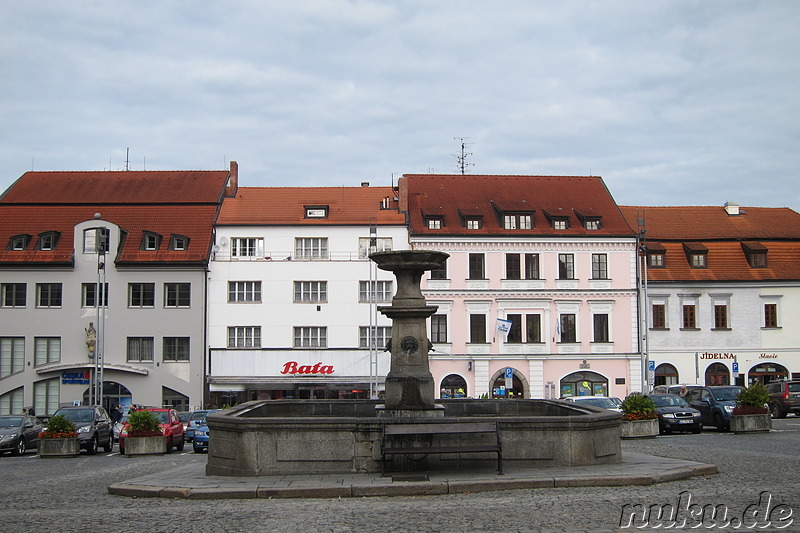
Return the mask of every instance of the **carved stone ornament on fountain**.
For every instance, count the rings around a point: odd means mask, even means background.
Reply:
[[[431,346],[427,333],[426,319],[434,314],[439,307],[427,305],[419,284],[424,272],[438,268],[445,262],[449,255],[444,252],[407,250],[409,251],[375,252],[369,256],[381,270],[394,272],[397,280],[397,291],[390,306],[378,308],[381,313],[392,320],[392,337],[386,349],[390,352],[390,368],[385,381],[385,410],[408,412],[408,416],[437,416],[443,413],[442,408],[434,403],[435,393],[434,380],[429,368],[428,353]]]

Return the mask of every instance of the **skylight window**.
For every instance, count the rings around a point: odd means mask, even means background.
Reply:
[[[328,218],[329,208],[326,204],[326,206],[305,206],[305,218]]]

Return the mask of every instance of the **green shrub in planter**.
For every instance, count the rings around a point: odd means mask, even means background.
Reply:
[[[128,417],[128,423],[130,427],[127,436],[134,437],[163,436],[158,419],[153,412],[144,410],[138,410],[130,413]]]
[[[731,413],[735,415],[765,414],[769,412],[767,405],[769,399],[769,395],[763,384],[759,381],[755,380],[747,387],[740,392],[736,400],[736,405]]]
[[[623,412],[622,420],[645,420],[659,417],[655,410],[655,403],[648,397],[639,393],[633,393],[626,397],[620,406]]]
[[[74,438],[78,436],[73,421],[67,418],[63,415],[55,415],[49,419],[47,426],[39,435],[39,439],[52,438]]]

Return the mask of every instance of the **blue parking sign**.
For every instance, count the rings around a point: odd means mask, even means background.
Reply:
[[[738,362],[733,362],[732,365],[732,370],[734,373],[738,373],[739,371],[739,367]]]
[[[509,367],[508,366],[505,370],[505,378],[513,378],[513,368]]]
[[[654,371],[655,369],[655,361],[651,360],[649,361],[648,362],[648,370],[650,371]]]

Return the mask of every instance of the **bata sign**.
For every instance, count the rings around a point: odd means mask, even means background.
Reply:
[[[303,375],[314,374],[334,374],[334,365],[323,365],[320,361],[314,365],[299,365],[296,361],[285,362],[281,374],[299,374]]]

